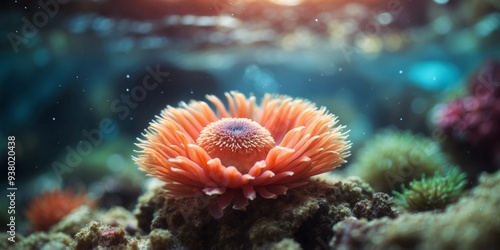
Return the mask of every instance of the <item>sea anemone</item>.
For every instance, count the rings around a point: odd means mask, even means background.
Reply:
[[[423,176],[421,180],[413,181],[409,184],[409,188],[403,187],[402,192],[394,192],[396,198],[395,203],[409,211],[426,211],[438,209],[443,209],[448,205],[458,200],[466,184],[466,175],[458,170],[457,168],[452,168],[444,177],[437,174],[430,178]]]
[[[363,146],[358,153],[353,163],[350,167],[350,174],[358,176],[366,181],[377,191],[391,193],[391,191],[399,188],[401,184],[407,184],[412,180],[420,178],[423,173],[427,176],[432,176],[436,171],[443,172],[449,165],[445,156],[441,151],[439,144],[428,138],[414,134],[408,131],[385,130],[378,133]]]
[[[149,175],[165,182],[166,195],[170,197],[192,197],[204,195],[217,197],[216,201],[209,205],[209,212],[216,218],[223,216],[223,210],[232,203],[234,209],[244,209],[248,203],[259,195],[264,198],[275,198],[290,189],[307,184],[308,177],[327,172],[341,165],[349,155],[350,144],[343,126],[336,126],[338,119],[324,108],[318,108],[310,102],[285,96],[265,95],[261,104],[257,106],[255,97],[249,97],[237,92],[225,93],[228,103],[227,108],[219,98],[208,94],[207,99],[214,105],[217,111],[212,110],[208,104],[202,101],[193,101],[188,104],[182,102],[178,108],[169,106],[150,125],[137,145],[140,149],[138,157],[133,157],[140,169]]]
[[[68,188],[64,192],[58,189],[44,192],[32,201],[25,212],[26,216],[32,225],[33,229],[37,231],[47,231],[73,210],[85,204],[85,192],[80,192],[74,195],[72,190]]]

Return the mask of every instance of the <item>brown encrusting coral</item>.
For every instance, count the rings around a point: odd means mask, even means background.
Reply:
[[[85,198],[86,194],[82,191],[74,195],[72,190],[68,188],[65,191],[57,190],[46,191],[32,201],[25,212],[26,216],[30,222],[34,230],[39,231],[47,231],[55,224],[59,222],[63,217],[67,215],[73,210],[81,206],[86,202]]]
[[[343,126],[337,126],[337,118],[324,108],[318,108],[310,102],[285,96],[265,95],[260,106],[256,104],[256,99],[252,96],[248,98],[237,92],[226,93],[228,108],[216,96],[207,96],[208,100],[213,103],[217,111],[212,110],[206,102],[194,101],[189,104],[182,103],[179,108],[167,107],[156,121],[152,122],[138,145],[140,149],[138,157],[134,159],[142,171],[165,182],[164,188],[170,197],[196,197],[213,196],[217,198],[210,199],[209,211],[216,218],[222,217],[223,210],[232,203],[232,208],[241,210],[248,206],[248,201],[260,197],[269,199],[284,194],[290,189],[307,184],[309,177],[330,171],[342,164],[349,155],[350,144]]]
[[[190,249],[202,249],[206,246],[211,246],[215,249],[240,249],[271,248],[280,242],[287,239],[290,245],[299,245],[304,249],[312,249],[327,243],[333,235],[332,225],[347,218],[359,216],[370,219],[394,215],[391,198],[381,193],[374,194],[369,185],[357,178],[349,178],[343,181],[333,183],[322,180],[312,179],[309,184],[290,190],[287,194],[271,200],[258,197],[248,205],[246,211],[232,210],[226,211],[225,216],[219,219],[215,219],[203,208],[210,204],[211,197],[200,197],[189,199],[176,199],[165,196],[161,188],[152,189],[141,197],[135,213],[137,218],[139,227],[146,232],[162,229],[168,229],[179,244]]]

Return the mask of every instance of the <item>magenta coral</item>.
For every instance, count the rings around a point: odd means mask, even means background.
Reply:
[[[437,113],[437,121],[438,127],[442,129],[447,136],[457,143],[463,144],[471,150],[486,156],[493,164],[500,165],[500,64],[495,61],[490,61],[483,66],[478,74],[473,77],[470,86],[470,95],[453,101],[443,106]]]

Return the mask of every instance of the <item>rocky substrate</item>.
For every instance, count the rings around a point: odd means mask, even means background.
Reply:
[[[214,219],[205,208],[212,200],[205,197],[189,199],[171,199],[164,196],[161,187],[152,188],[141,196],[134,212],[117,207],[107,211],[93,210],[85,206],[76,210],[46,232],[33,233],[25,237],[19,236],[15,245],[7,245],[5,239],[0,245],[0,249],[330,249],[334,248],[349,249],[399,249],[412,248],[435,249],[492,249],[500,244],[500,218],[497,211],[500,206],[500,172],[490,175],[482,175],[479,185],[462,197],[457,203],[450,206],[445,210],[419,213],[396,213],[390,195],[383,193],[374,193],[370,186],[358,178],[348,178],[341,181],[311,180],[308,185],[294,189],[276,199],[254,199],[244,211],[227,208],[222,219]]]

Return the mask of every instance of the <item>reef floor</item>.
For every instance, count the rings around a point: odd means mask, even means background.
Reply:
[[[161,186],[152,187],[140,197],[134,211],[129,211],[118,206],[107,210],[93,209],[83,206],[73,211],[47,232],[39,232],[26,236],[18,236],[16,243],[9,245],[5,238],[0,245],[0,249],[496,249],[500,244],[500,218],[497,211],[500,206],[500,171],[493,174],[482,174],[478,186],[468,191],[454,204],[441,211],[410,213],[399,211],[388,194],[376,192],[361,179],[352,177],[336,181],[326,175],[312,179],[309,184],[292,190],[276,199],[254,199],[244,211],[226,208],[224,216],[219,219],[212,218],[206,208],[212,199],[204,197],[188,199],[171,199],[164,196]]]

